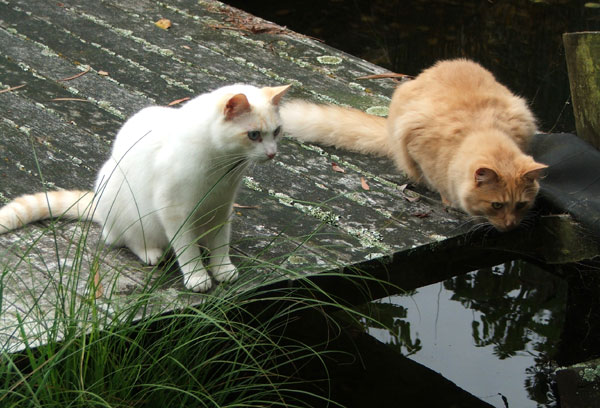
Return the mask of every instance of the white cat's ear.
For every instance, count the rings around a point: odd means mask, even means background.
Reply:
[[[524,178],[530,181],[534,181],[539,179],[543,177],[545,175],[545,171],[548,167],[548,166],[540,163],[534,162],[531,167],[527,169],[527,170],[523,175]]]
[[[242,93],[231,96],[225,105],[224,111],[224,115],[226,120],[231,120],[243,114],[251,111],[251,107],[246,96]]]
[[[485,167],[481,167],[476,169],[474,173],[474,179],[478,187],[483,184],[493,183],[497,182],[499,178],[497,173],[493,170],[489,168]]]
[[[263,92],[267,95],[273,105],[278,106],[282,98],[287,92],[291,86],[289,83],[288,85],[276,87],[268,87],[262,88]]]

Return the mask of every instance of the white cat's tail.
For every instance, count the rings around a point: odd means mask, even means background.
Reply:
[[[333,146],[362,153],[390,156],[390,151],[386,123],[386,118],[368,114],[356,109],[339,107],[332,105],[321,105],[298,100],[293,100],[284,104],[280,109],[280,114],[284,131],[300,141],[313,142],[328,146]]]
[[[20,196],[0,209],[0,234],[19,228],[29,223],[53,217],[59,217],[70,219],[93,220],[94,210],[92,207],[94,193],[90,191],[62,191],[52,191]]]

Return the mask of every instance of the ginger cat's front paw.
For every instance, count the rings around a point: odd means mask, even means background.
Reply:
[[[238,273],[237,268],[231,263],[225,264],[213,267],[212,268],[214,278],[219,282],[231,282],[237,279]]]
[[[212,284],[210,277],[206,271],[207,270],[195,270],[197,271],[187,272],[183,274],[184,284],[187,289],[196,292],[206,292],[211,288]]]

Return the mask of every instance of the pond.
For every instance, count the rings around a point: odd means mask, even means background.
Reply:
[[[323,353],[322,357],[300,367],[297,375],[308,385],[305,391],[329,398],[344,407],[395,406],[417,408],[446,407],[479,408],[554,408],[559,406],[555,391],[555,357],[559,351],[559,341],[564,341],[565,309],[567,298],[567,285],[564,280],[534,265],[519,260],[453,277],[446,281],[364,304],[355,308],[363,317],[338,311],[330,314],[323,310],[305,309],[300,319],[288,322],[283,342],[305,342]],[[314,400],[309,406],[330,407],[321,400]]]
[[[567,287],[564,281],[533,265],[517,261],[459,276],[444,282],[420,288],[407,294],[392,296],[375,302],[369,306],[369,313],[388,327],[394,327],[392,331],[378,327],[368,327],[368,333],[414,360],[439,373],[460,387],[495,407],[554,407],[556,402],[552,387],[554,366],[552,360],[557,348],[563,326]]]

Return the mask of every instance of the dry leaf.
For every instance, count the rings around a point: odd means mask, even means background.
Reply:
[[[408,184],[404,184],[400,186],[399,185],[398,189],[401,193],[402,192],[407,188]]]
[[[234,203],[233,206],[233,208],[248,209],[258,209],[261,207],[254,205],[243,205],[236,203]]]
[[[155,25],[160,28],[165,30],[169,29],[172,25],[170,20],[165,18],[161,18],[161,19],[155,22]]]
[[[414,216],[420,218],[426,218],[430,216],[430,213],[428,212],[421,212],[412,214]]]
[[[333,171],[341,173],[345,173],[345,170],[340,167],[334,162],[331,163]]]
[[[186,45],[182,45],[181,47],[187,49],[187,50],[191,50],[192,48],[190,46]]]
[[[370,187],[367,182],[365,178],[363,177],[361,177],[361,186],[364,190],[369,191],[370,189]]]
[[[101,70],[97,72],[99,73],[98,74],[102,76],[107,76],[110,74],[106,71]]]
[[[100,276],[98,270],[96,270],[94,277],[94,286],[96,290],[95,294],[95,298],[98,299],[103,296],[103,286],[100,281]]]
[[[420,196],[416,193],[413,192],[409,190],[406,190],[404,193],[405,199],[410,202],[416,202],[420,200]],[[407,194],[407,192],[410,192],[410,194]]]
[[[173,101],[168,104],[168,106],[173,106],[181,103],[190,99],[190,97],[183,97],[185,98],[178,99]]]
[[[252,25],[246,27],[250,31],[255,34],[264,33],[274,34],[278,34],[285,33],[286,27],[282,27],[274,24],[267,23],[258,24]]]

